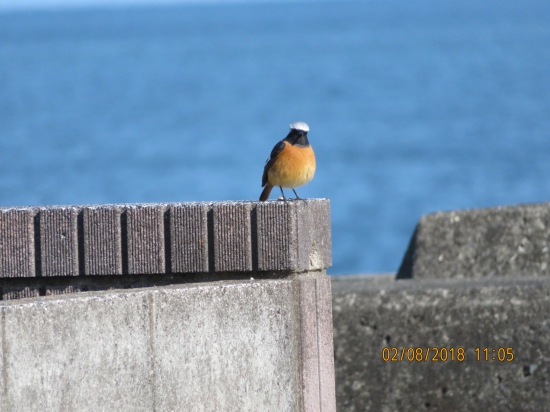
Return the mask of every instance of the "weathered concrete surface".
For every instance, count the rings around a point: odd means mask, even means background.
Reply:
[[[299,308],[300,328],[299,332],[302,349],[300,354],[302,368],[301,373],[303,408],[309,411],[335,411],[334,361],[333,357],[332,330],[332,315],[331,300],[328,299],[331,294],[331,287],[330,278],[326,277],[302,279],[296,286],[300,302]]]
[[[154,406],[159,410],[258,410],[262,404],[274,410],[298,410],[299,400],[294,389],[299,387],[296,364],[298,358],[293,311],[292,282],[276,281],[268,283],[256,282],[241,285],[201,286],[195,288],[164,291],[151,295],[153,308],[152,319],[154,326],[154,358],[157,399]]]
[[[0,411],[98,411],[102,410],[139,411],[335,411],[332,336],[330,309],[330,278],[323,272],[312,272],[283,279],[228,281],[98,293],[93,292],[8,301],[1,304]]]
[[[4,411],[80,411],[121,410],[152,411],[154,404],[151,365],[151,352],[147,294],[139,293],[109,294],[97,296],[87,294],[72,298],[49,300],[43,298],[2,305],[3,373],[5,389],[2,398]]]
[[[332,264],[330,217],[330,203],[328,199],[305,199],[300,201],[169,203],[62,206],[24,208],[0,208],[0,279],[24,277],[46,277],[112,275],[148,275],[155,274],[243,272],[302,271],[324,270]]]
[[[339,411],[490,411],[547,411],[550,397],[550,278],[505,278],[422,280],[394,280],[393,276],[333,277],[333,308],[337,405]],[[386,362],[382,359],[382,349],[393,348],[454,348],[465,347],[465,361],[433,362],[433,352],[430,361],[408,361]],[[491,359],[498,356],[498,348],[513,348],[514,360],[510,362]],[[476,360],[475,348],[489,348],[489,361]]]
[[[398,273],[398,278],[455,278],[501,276],[550,276],[550,203],[541,203],[448,212],[440,212],[423,216],[420,220]]]

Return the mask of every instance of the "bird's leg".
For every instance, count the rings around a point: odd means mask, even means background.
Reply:
[[[296,197],[296,200],[301,200],[301,198],[299,197],[294,189],[292,189]]]
[[[285,201],[287,200],[285,196],[283,191],[282,186],[279,186],[280,190],[281,190],[282,196]]]

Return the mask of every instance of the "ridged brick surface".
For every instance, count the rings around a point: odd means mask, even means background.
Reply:
[[[0,278],[114,275],[132,275],[226,273],[325,270],[331,263],[330,202],[325,199],[308,199],[299,201],[237,202],[212,202],[62,206],[27,208],[0,208]]]
[[[128,262],[128,274],[159,274],[165,272],[165,254],[164,231],[164,206],[150,205],[152,206],[139,206],[126,209],[127,256]]]
[[[303,201],[269,202],[258,204],[256,209],[257,221],[258,270],[289,270],[294,271],[324,269],[332,265],[331,246],[330,205],[328,201],[307,200]]]
[[[258,204],[256,209],[257,221],[258,268],[260,270],[291,270],[298,267],[297,256],[297,229],[296,224],[297,220],[296,207],[295,202],[268,202]],[[285,250],[289,253],[280,253],[281,250]]]
[[[48,287],[45,294],[46,296],[63,295],[69,293],[74,293],[83,291],[77,286],[67,286],[63,287]]]
[[[208,272],[208,227],[207,216],[209,208],[208,204],[183,204],[172,206],[169,211],[171,255],[171,272],[176,273],[195,273]]]
[[[40,294],[38,288],[34,287],[24,287],[22,288],[2,288],[2,300],[13,300],[25,298],[38,297]]]
[[[121,231],[121,220],[122,208],[112,207],[95,207],[93,208],[84,208],[82,212],[83,216],[84,267],[86,275],[105,275],[122,274],[122,254]]]
[[[40,275],[45,277],[48,276],[76,276],[79,274],[78,251],[77,216],[77,209],[73,207],[60,207],[58,208],[46,208],[39,211],[41,266]]]
[[[214,271],[219,272],[242,271],[252,271],[251,226],[251,204],[247,203],[225,204],[221,204],[214,204],[213,209],[213,229]]]
[[[31,277],[35,276],[34,212],[32,209],[4,209],[0,211],[0,269],[1,277]]]

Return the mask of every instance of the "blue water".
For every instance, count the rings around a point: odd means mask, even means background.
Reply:
[[[550,200],[550,4],[547,0],[499,1],[386,0],[378,1],[194,5],[171,7],[98,10],[0,13],[0,206],[18,205],[249,199],[258,198],[264,162],[274,144],[285,136],[290,122],[301,120],[310,124],[310,140],[316,152],[318,165],[314,181],[297,191],[303,197],[326,197],[332,200],[333,274],[396,271],[417,219],[426,212]]]

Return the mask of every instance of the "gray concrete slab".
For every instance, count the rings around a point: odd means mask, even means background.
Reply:
[[[4,338],[3,340],[4,335],[4,331],[0,326],[0,371],[3,373],[0,373],[0,394],[2,394],[0,397],[0,411],[4,412],[8,412],[7,396],[5,396],[6,392],[6,377],[4,373],[5,370],[4,365]]]
[[[302,396],[305,410],[310,411],[331,412],[335,411],[335,386],[332,337],[332,312],[330,296],[330,278],[326,276],[305,277],[300,282],[295,282],[296,294],[299,301],[298,305],[299,311],[299,330],[302,346],[299,354],[301,361]]]
[[[297,362],[299,348],[295,333],[295,321],[292,281],[267,281],[211,285],[174,289],[152,294],[155,352],[156,410],[253,411],[261,410],[284,411],[300,410],[300,399],[296,391],[299,387]]]
[[[2,377],[4,386],[0,402],[6,411],[92,411],[105,410],[128,411],[152,410],[161,411],[185,410],[208,411],[335,411],[333,371],[330,367],[332,329],[327,305],[330,281],[324,272],[312,272],[280,279],[224,281],[163,287],[40,297],[0,303]]]
[[[4,208],[0,210],[0,277],[35,277],[35,255],[34,232],[34,215],[37,213],[31,208],[9,209]]]
[[[421,218],[413,235],[410,244],[398,273],[398,278],[454,278],[504,276],[550,276],[550,203],[541,203],[447,212],[440,212],[426,215]]]
[[[333,340],[332,297],[330,277],[322,277],[316,279],[316,285],[317,319],[319,354],[320,395],[320,412],[329,412],[336,411],[336,406],[334,401],[335,397],[334,351]]]
[[[95,411],[106,410],[129,411],[154,411],[151,366],[150,328],[147,294],[142,292],[97,295],[81,294],[52,299],[42,297],[31,300],[20,300],[15,303],[5,303],[1,304],[2,316],[3,346],[6,411]]]
[[[332,281],[337,402],[339,411],[511,411],[542,411],[547,409],[550,398],[550,319],[550,278],[502,278],[423,280],[396,280],[391,276],[334,277]],[[407,355],[408,348],[422,348],[423,361],[401,359],[402,347]],[[396,362],[384,361],[383,348],[397,348]],[[511,361],[500,361],[498,357],[509,359],[506,349],[510,348],[515,358]],[[458,348],[464,348],[465,358],[463,362],[457,359]],[[446,349],[447,361],[442,361],[442,348]],[[485,360],[484,348],[488,348],[489,360]],[[480,360],[476,356],[475,348],[480,348]],[[426,361],[426,348],[432,348]],[[455,361],[451,360],[451,348],[455,354]],[[437,357],[433,348],[439,348]]]
[[[302,395],[305,409],[310,411],[319,410],[320,390],[319,361],[318,333],[316,321],[317,317],[315,289],[315,279],[306,279],[296,284],[298,297],[300,302],[299,325],[300,339],[303,343],[303,349],[300,353],[301,365]],[[307,382],[313,383],[308,386]]]

